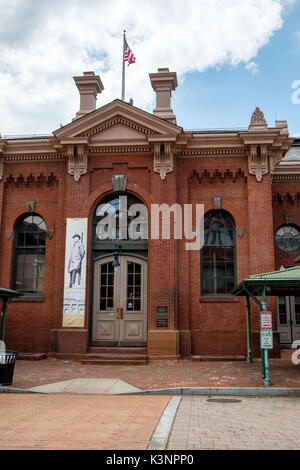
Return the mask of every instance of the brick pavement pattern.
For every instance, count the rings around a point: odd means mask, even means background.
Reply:
[[[142,390],[177,387],[263,387],[260,360],[256,358],[253,363],[220,361],[216,362],[196,362],[186,359],[178,361],[151,361],[145,365],[83,365],[79,362],[73,361],[66,361],[59,359],[49,358],[41,361],[28,361],[20,360],[16,361],[14,377],[12,386],[16,388],[28,388],[78,378],[108,378],[120,379]],[[292,350],[284,350],[280,359],[270,359],[270,365],[272,385],[276,387],[300,387],[300,365],[293,364],[291,360]]]
[[[5,450],[41,449],[60,450],[78,449],[99,450],[142,450],[146,449],[152,434],[169,400],[168,396],[96,396],[38,395],[0,394],[0,410],[1,420],[0,449]]]
[[[167,450],[198,450],[202,449],[217,450],[300,450],[300,397],[295,397],[257,397],[229,397],[241,400],[241,403],[217,403],[207,401],[209,397],[191,396],[182,398],[169,438]],[[223,397],[212,397],[219,399]]]

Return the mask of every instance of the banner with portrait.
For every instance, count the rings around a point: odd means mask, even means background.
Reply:
[[[63,327],[84,327],[86,288],[86,263],[87,241],[87,218],[67,218],[66,229],[66,239],[64,281],[63,319]]]

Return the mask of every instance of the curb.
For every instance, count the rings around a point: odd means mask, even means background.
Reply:
[[[24,394],[35,394],[37,393],[42,394],[46,394],[43,392],[38,392],[30,390],[14,388],[9,388],[5,386],[0,386],[0,394],[3,393],[7,393]]]
[[[294,396],[300,396],[300,388],[274,388],[252,387],[201,387],[202,388],[185,387],[181,388],[175,388],[159,389],[149,390],[131,393],[131,395],[141,395],[145,394],[154,395],[172,395],[176,396],[191,395],[209,395],[250,396],[277,396],[281,397]]]
[[[279,397],[300,396],[300,388],[294,388],[250,387],[198,387],[200,388],[192,387],[180,387],[176,388],[168,388],[162,389],[144,390],[137,392],[131,392],[115,394],[116,395],[169,395],[173,396],[196,395],[211,395],[234,396],[247,396],[251,397],[262,396]],[[0,393],[31,394],[59,394],[62,392],[46,392],[23,389],[4,387],[6,386],[0,386]],[[84,392],[79,395],[85,395]]]
[[[182,397],[172,397],[165,409],[157,425],[149,443],[146,450],[164,450],[166,449],[169,437],[173,424],[177,411],[179,405]]]

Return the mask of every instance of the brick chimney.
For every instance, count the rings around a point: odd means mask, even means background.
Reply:
[[[97,94],[102,92],[104,88],[101,80],[99,75],[95,75],[93,71],[89,71],[87,72],[83,72],[83,76],[77,76],[73,77],[80,94],[80,108],[73,120],[75,120],[95,110],[96,106]]]
[[[176,124],[176,118],[171,107],[171,94],[172,90],[175,90],[178,84],[177,81],[177,76],[176,72],[169,72],[169,68],[158,68],[158,72],[149,74],[150,79],[152,87],[156,94],[156,106],[154,110],[153,109],[153,114],[170,122]]]

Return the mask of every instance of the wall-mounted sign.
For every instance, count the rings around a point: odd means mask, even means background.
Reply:
[[[168,328],[168,306],[156,306],[156,328]]]
[[[85,309],[86,281],[86,261],[87,239],[87,218],[68,218],[66,226],[66,239],[65,262],[64,285],[63,320],[63,327],[84,327]]]

